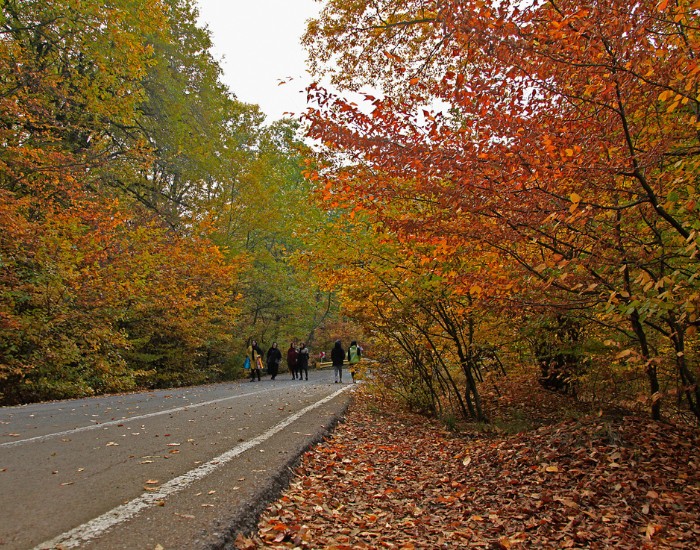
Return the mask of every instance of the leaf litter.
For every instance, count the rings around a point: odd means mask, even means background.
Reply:
[[[700,436],[697,430],[652,421],[631,413],[610,418],[594,414],[559,420],[549,411],[542,426],[513,435],[470,428],[456,434],[420,416],[400,411],[395,405],[380,402],[367,392],[358,392],[345,420],[327,440],[306,453],[296,471],[296,478],[279,500],[269,505],[259,520],[257,533],[237,535],[236,546],[239,550],[299,548],[479,548],[692,548],[700,538]]]

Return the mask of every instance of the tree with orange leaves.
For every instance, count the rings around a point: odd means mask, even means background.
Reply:
[[[439,235],[455,250],[474,241],[512,267],[508,272],[516,288],[539,289],[539,301],[572,311],[591,310],[593,321],[610,328],[610,347],[618,347],[618,361],[635,359],[648,378],[652,416],[660,417],[662,389],[659,374],[667,363],[674,366],[678,400],[684,399],[695,417],[700,417],[697,361],[698,288],[697,235],[698,91],[698,6],[692,1],[581,2],[551,0],[534,4],[484,0],[410,1],[387,0],[371,4],[330,2],[318,21],[311,22],[306,39],[316,68],[328,70],[335,84],[351,91],[369,83],[380,90],[359,106],[316,85],[310,88],[309,134],[351,163],[317,173],[333,203],[339,194],[350,192],[357,207],[376,212],[381,223],[405,238],[425,243]],[[391,214],[390,205],[403,201],[418,205],[410,214]]]
[[[201,199],[204,151],[192,149],[178,166],[177,147],[186,147],[188,132],[182,111],[218,113],[208,119],[219,133],[209,128],[198,144],[232,142],[234,101],[218,82],[218,68],[207,55],[193,53],[207,50],[206,34],[184,24],[193,19],[191,3],[176,0],[102,1],[7,1],[0,4],[0,68],[4,77],[0,83],[0,263],[0,402],[13,403],[127,390],[138,387],[190,383],[217,376],[230,355],[231,321],[236,315],[238,260],[234,255],[227,257],[209,239],[213,231],[194,198]],[[157,70],[176,58],[191,80]],[[204,102],[187,101],[186,87],[194,88],[195,79]],[[171,93],[170,104],[155,92],[163,87]],[[189,36],[188,50],[175,38]],[[183,208],[183,187],[191,191]]]

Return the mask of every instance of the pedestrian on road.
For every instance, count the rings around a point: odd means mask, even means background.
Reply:
[[[263,353],[256,340],[251,340],[251,343],[248,347],[248,353],[251,360],[251,369],[250,367],[251,375],[251,382],[254,382],[257,375],[257,380],[260,381],[261,379],[261,372],[263,368],[262,357]]]
[[[294,342],[292,342],[287,352],[287,363],[293,378],[296,379],[298,358],[298,351],[296,347]]]
[[[331,352],[331,359],[334,369],[334,373],[335,383],[342,383],[342,370],[343,364],[345,357],[345,352],[343,348],[340,340],[336,340],[335,344]]]
[[[298,374],[300,381],[302,378],[302,372],[305,373],[305,379],[308,380],[309,349],[307,347],[305,343],[301,343],[299,349],[297,361],[297,366]]]
[[[354,383],[356,382],[355,378],[357,370],[357,367],[360,361],[361,357],[361,349],[358,345],[356,341],[352,341],[350,346],[348,349],[348,356],[349,368],[353,382]]]
[[[271,380],[275,380],[278,373],[279,368],[282,358],[281,352],[277,346],[277,342],[274,342],[267,352],[266,360],[268,372],[271,376]]]

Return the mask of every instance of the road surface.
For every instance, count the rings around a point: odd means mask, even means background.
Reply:
[[[44,548],[125,549],[226,548],[237,529],[251,527],[260,510],[284,487],[291,474],[290,468],[307,447],[321,438],[345,410],[353,385],[333,383],[331,371],[311,371],[309,381],[293,381],[288,374],[279,375],[276,381],[244,382],[0,408],[0,549],[5,550]]]

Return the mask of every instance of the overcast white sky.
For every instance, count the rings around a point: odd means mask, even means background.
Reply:
[[[319,13],[323,3],[312,0],[196,0],[200,14],[200,25],[206,25],[210,30],[214,46],[213,54],[220,63],[224,72],[222,80],[241,101],[258,104],[266,115],[268,123],[283,117],[285,112],[299,113],[304,110],[306,103],[304,88],[311,80],[305,69],[305,53],[299,41],[305,30],[305,22]],[[280,86],[279,82],[290,77],[294,80]]]

